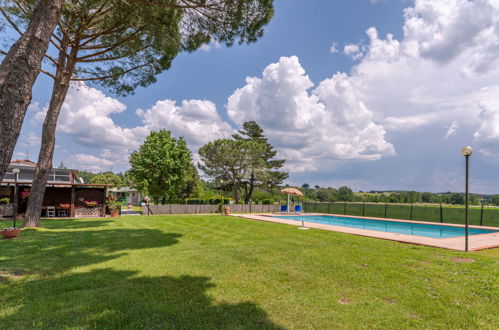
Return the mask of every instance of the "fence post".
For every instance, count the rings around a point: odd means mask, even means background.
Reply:
[[[388,204],[389,203],[385,202],[385,207],[384,218],[387,218],[387,210]]]
[[[252,211],[251,200],[249,200],[249,212],[251,215]]]
[[[172,214],[172,205],[170,202],[169,207],[169,214]]]
[[[443,223],[443,212],[442,203],[440,203],[440,222]]]
[[[365,216],[365,200],[363,203],[362,216]]]
[[[330,214],[330,208],[331,204],[329,202],[328,205],[328,209],[327,207],[328,212],[327,210],[328,214]]]
[[[346,215],[346,200],[344,203],[344,215]]]
[[[410,220],[413,220],[413,209],[414,205],[415,204],[411,203],[411,209],[410,216]]]
[[[484,209],[484,205],[485,204],[481,203],[481,211],[480,222],[480,226],[483,226],[483,219]]]

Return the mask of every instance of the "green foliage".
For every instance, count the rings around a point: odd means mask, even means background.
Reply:
[[[5,205],[10,203],[10,198],[6,197],[7,198],[0,198],[0,205]]]
[[[86,171],[80,170],[79,169],[76,176],[79,178],[83,179],[84,183],[89,183],[92,181],[93,177],[97,176],[98,174]],[[75,181],[79,181],[79,179],[75,179]]]
[[[338,188],[338,200],[341,201],[350,201],[352,200],[354,195],[352,189],[346,186],[341,186],[343,187]]]
[[[196,170],[192,163],[192,155],[183,138],[177,139],[171,136],[170,132],[166,130],[161,130],[157,132],[151,132],[139,149],[131,154],[130,159],[130,164],[131,168],[127,175],[134,184],[139,190],[144,192],[153,199],[156,203],[163,202],[177,202],[188,197],[194,192],[197,185],[198,175]]]
[[[223,200],[224,205],[225,204],[229,204],[232,199],[230,198],[224,198],[218,197],[218,198],[198,199],[188,199],[186,200],[186,204],[199,205],[214,205],[221,204]]]
[[[235,202],[239,203],[239,190],[243,182],[249,180],[256,169],[265,167],[261,155],[265,146],[258,142],[239,139],[234,140],[228,139],[220,139],[208,143],[198,150],[202,162],[198,166],[206,175],[222,185],[226,184],[230,185],[233,193]]]
[[[253,142],[261,145],[260,161],[252,168],[249,176],[241,182],[245,192],[245,203],[248,203],[252,197],[255,187],[260,186],[270,189],[280,184],[289,177],[289,173],[279,170],[284,166],[285,160],[275,159],[277,152],[264,135],[264,130],[254,121],[243,122],[243,129],[233,136],[235,140],[239,140]]]
[[[464,195],[462,194],[456,193],[451,194],[451,195],[449,200],[451,204],[464,204],[465,200]]]
[[[90,182],[93,184],[111,184],[113,188],[114,187],[120,188],[119,187],[124,187],[124,182],[122,176],[115,174],[111,172],[103,172],[105,173],[98,174],[92,177]]]
[[[208,0],[198,1],[182,0],[178,1],[164,0],[84,0],[80,1],[65,1],[61,17],[61,22],[55,30],[52,42],[69,58],[74,58],[75,62],[73,79],[101,84],[119,95],[131,94],[137,87],[144,87],[156,81],[156,75],[169,68],[177,55],[182,52],[192,52],[207,42],[214,41],[230,46],[236,43],[253,43],[263,35],[263,27],[270,22],[273,15],[273,0]],[[23,30],[29,22],[29,14],[37,3],[32,0],[22,0],[14,2],[2,2],[2,7],[15,25]],[[46,61],[46,69],[50,71],[52,62]],[[21,10],[18,3],[26,9]],[[5,18],[2,23],[8,22]]]

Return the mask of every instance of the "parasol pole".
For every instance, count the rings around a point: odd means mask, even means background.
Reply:
[[[287,207],[287,211],[289,215],[290,212],[290,194],[288,194]]]

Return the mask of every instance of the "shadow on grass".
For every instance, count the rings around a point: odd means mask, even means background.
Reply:
[[[177,277],[167,276],[145,277],[134,271],[126,271],[107,268],[81,272],[78,267],[98,264],[121,256],[132,250],[165,247],[178,243],[182,235],[153,229],[130,229],[105,227],[106,220],[76,221],[79,229],[67,230],[73,220],[67,220],[68,224],[55,220],[43,224],[45,228],[40,230],[24,230],[20,239],[0,241],[0,320],[1,328],[25,329],[30,328],[85,328],[121,329],[152,328],[212,329],[263,329],[280,328],[269,320],[265,312],[252,302],[241,302],[233,303],[213,301],[207,292],[214,287],[209,277],[183,276]]]
[[[107,261],[121,256],[128,250],[153,248],[169,246],[178,243],[178,239],[183,235],[175,233],[165,233],[159,230],[149,229],[108,229],[86,230],[64,230],[58,231],[25,229],[22,233],[20,238],[11,240],[0,240],[0,271],[18,274],[37,274],[46,275],[58,273],[73,268]],[[91,221],[92,224],[100,221]],[[64,224],[61,228],[67,228]]]
[[[50,229],[80,229],[89,228],[102,227],[114,221],[110,220],[91,220],[69,219],[44,219],[40,222],[42,223],[42,227]]]
[[[136,329],[140,328],[199,329],[279,329],[280,327],[271,322],[264,311],[251,302],[232,303],[222,302],[217,304],[205,292],[214,286],[208,277],[183,276],[179,277],[164,276],[160,277],[137,277],[135,272],[100,269],[88,273],[74,274],[51,279],[28,282],[13,287],[4,298],[3,309],[16,311],[0,317],[0,322],[7,328],[31,328],[35,326],[45,328],[69,328]]]

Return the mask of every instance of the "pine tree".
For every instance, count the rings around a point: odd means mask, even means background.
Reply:
[[[273,158],[277,156],[277,150],[269,143],[267,138],[264,135],[263,129],[254,121],[243,122],[242,130],[238,130],[239,134],[232,135],[236,140],[251,141],[262,145],[263,152],[260,155],[262,167],[253,167],[248,179],[242,182],[243,189],[245,190],[245,203],[249,203],[255,187],[260,186],[270,190],[273,187],[280,184],[289,177],[289,173],[279,170],[284,166],[285,160],[275,159]]]

